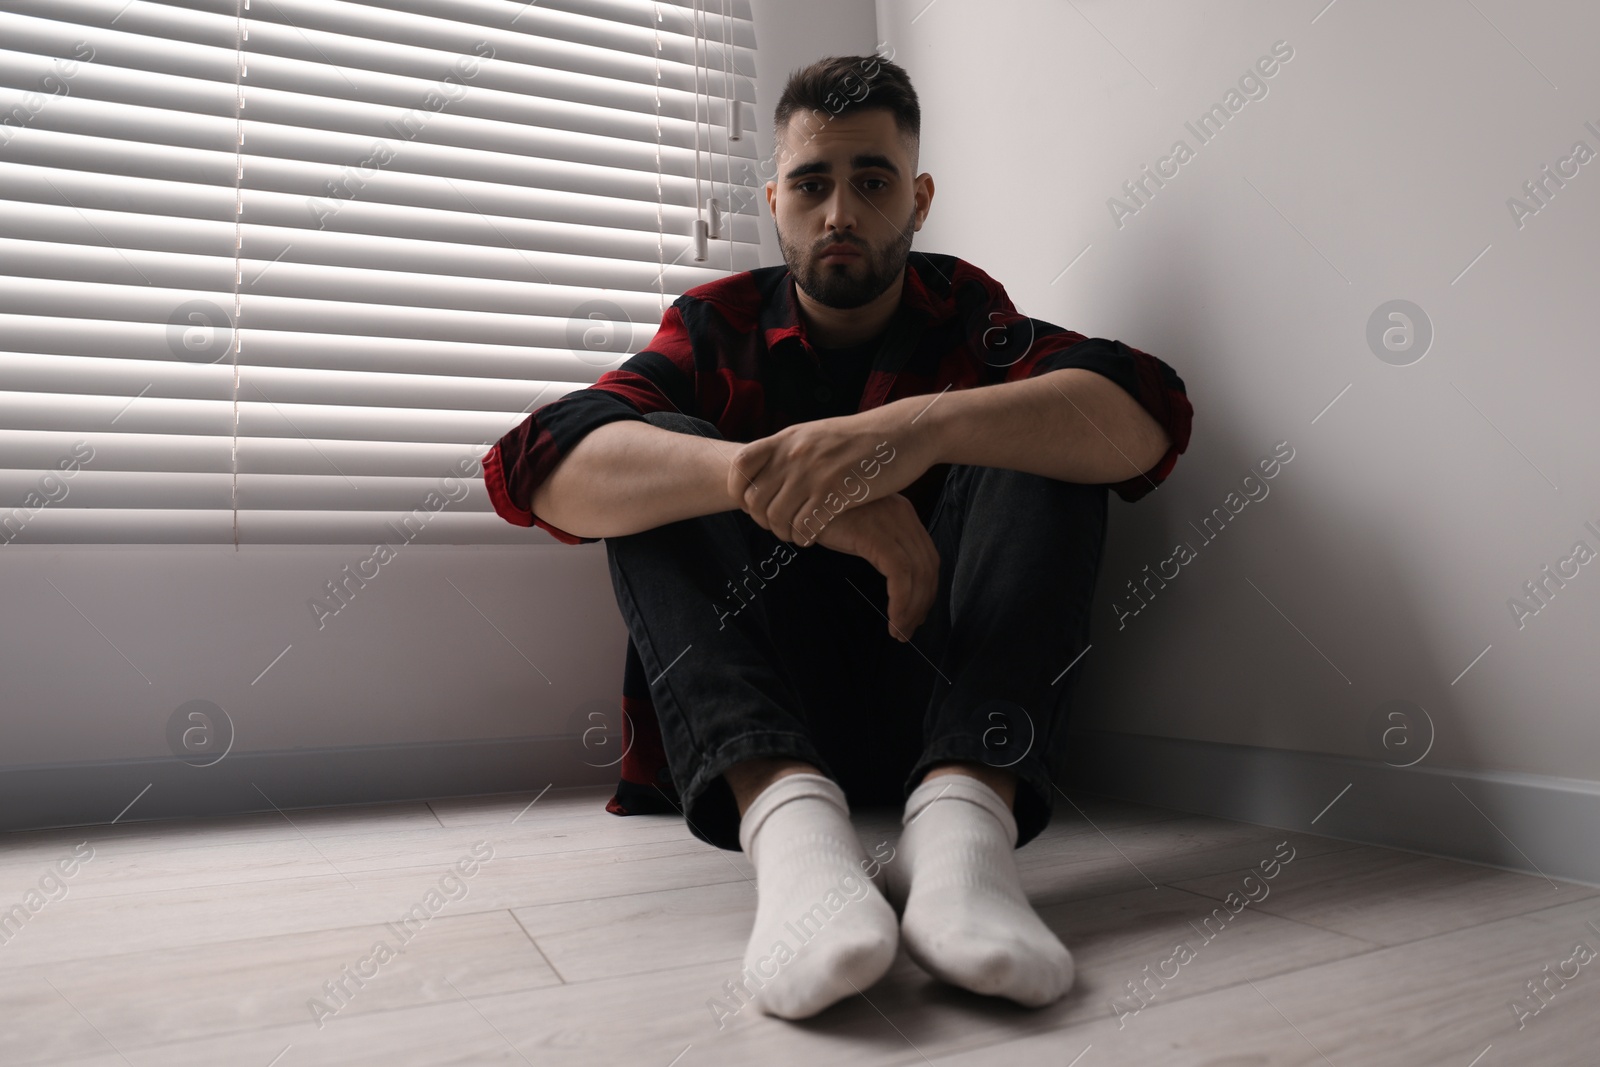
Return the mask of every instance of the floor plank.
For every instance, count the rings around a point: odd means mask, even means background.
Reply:
[[[314,1022],[317,1030],[352,1014],[388,1011],[479,995],[556,985],[560,980],[508,911],[440,917],[412,927],[359,926],[172,949],[160,949],[7,970],[0,977],[0,999],[14,1025],[0,1024],[0,1064],[49,1063],[111,1046],[123,1051],[220,1034]],[[374,952],[379,942],[389,947],[387,953]]]
[[[1346,842],[1201,816],[1182,817],[1097,833],[1070,829],[1059,833],[1054,826],[1016,853],[1025,888],[1036,905],[1160,885],[1251,866],[1272,858],[1279,842],[1289,842],[1298,858],[1343,850],[1354,846]]]
[[[1572,1067],[1594,1063],[1600,1040],[1600,973],[1600,960],[1579,971],[1576,979],[1521,1029],[1508,1005],[1546,965],[1568,957],[1575,939],[1600,949],[1600,939],[1587,923],[1600,917],[1595,901],[1581,901],[1340,960],[1166,1004],[1156,1003],[1119,1025],[1113,1020],[976,1047],[964,1053],[933,1058],[942,1067],[1001,1063],[1057,1067],[1091,1044],[1094,1065],[1143,1065],[1152,1063],[1364,1067],[1492,1067],[1499,1064]]]
[[[255,813],[235,816],[159,821],[128,821],[70,828],[0,833],[0,874],[17,867],[30,870],[71,854],[74,846],[86,840],[94,844],[97,855],[122,855],[171,849],[173,841],[186,835],[216,847],[274,841],[294,841],[389,830],[439,828],[439,821],[423,802],[410,802],[395,804],[365,805]]]
[[[394,921],[424,901],[455,869],[443,866],[313,875],[228,885],[224,891],[211,884],[126,893],[110,897],[72,896],[45,906],[2,948],[11,965],[84,958],[106,953],[184,946]],[[710,849],[698,842],[672,841],[533,856],[493,857],[438,911],[449,915],[636,892],[643,886],[676,888],[745,879],[753,873],[743,855]]]
[[[1600,895],[1600,889],[1409,853],[1362,846],[1333,853],[1301,857],[1285,867],[1257,909],[1379,944],[1393,945],[1558,904]],[[1181,881],[1177,885],[1218,899],[1238,887],[1245,870]]]

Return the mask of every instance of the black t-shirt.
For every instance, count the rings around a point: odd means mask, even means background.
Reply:
[[[876,337],[850,346],[831,348],[813,345],[821,363],[826,382],[815,389],[813,395],[824,414],[817,417],[835,417],[857,413],[874,358],[888,335],[886,331]]]

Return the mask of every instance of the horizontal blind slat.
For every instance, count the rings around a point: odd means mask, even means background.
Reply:
[[[239,474],[236,480],[231,471],[202,473],[159,471],[142,472],[104,469],[91,460],[73,469],[28,470],[0,468],[0,518],[10,509],[46,507],[85,510],[108,508],[151,509],[231,509],[236,495],[240,510],[313,510],[379,512],[399,516],[429,505],[430,498],[443,498],[453,510],[488,511],[493,509],[480,477],[466,477],[462,471],[476,469],[476,456],[462,456],[463,466],[442,466],[436,475],[417,474],[395,477],[378,477],[353,474]]]
[[[314,293],[333,301],[417,304],[435,298],[441,307],[491,311],[527,307],[525,283],[563,284],[570,293],[587,280],[591,286],[639,291],[659,288],[660,238],[637,230],[467,216],[462,225],[484,242],[479,246],[435,248],[430,242],[355,235],[316,234],[284,228],[254,230],[236,265],[228,230],[190,231],[191,247],[182,251],[152,250],[111,242],[89,213],[61,213],[64,234],[89,238],[89,242],[23,240],[0,236],[0,290],[25,280],[221,291],[238,286],[246,297]],[[478,265],[495,264],[474,277],[446,272],[456,258]],[[670,259],[689,259],[691,243],[683,237],[664,243]],[[754,242],[743,242],[733,262],[749,262],[759,254]],[[704,268],[691,261],[672,264],[680,274]],[[509,239],[506,229],[517,231],[518,247],[497,247]],[[721,266],[729,264],[729,248],[714,248]],[[531,254],[541,252],[548,269],[540,269]],[[402,269],[411,265],[428,268],[426,273]],[[625,261],[634,264],[625,276],[620,268]]]
[[[246,217],[261,224],[330,229],[345,206],[362,203],[372,208],[429,208],[450,212],[483,212],[510,217],[558,213],[583,221],[638,225],[660,206],[669,227],[692,218],[697,207],[693,175],[663,174],[657,191],[657,174],[589,166],[556,167],[525,159],[458,153],[458,173],[446,176],[371,166],[366,157],[347,167],[305,161],[252,158],[244,196]],[[232,222],[236,206],[233,185],[207,185],[134,173],[94,173],[58,162],[89,164],[106,142],[28,129],[0,154],[0,191],[17,212],[41,204]],[[759,189],[752,175],[734,168],[734,200],[728,196],[728,173],[717,160],[714,187],[701,186],[746,220],[759,218]],[[165,162],[150,155],[135,161],[140,171],[156,170]],[[368,229],[384,230],[376,221]]]
[[[481,117],[394,107],[355,115],[350,107],[315,108],[315,98],[289,101],[296,107],[259,107],[242,117],[243,152],[247,156],[323,162],[337,167],[364,164],[378,157],[382,144],[394,155],[404,145],[407,162],[393,165],[426,173],[443,172],[452,149],[489,153],[516,159],[526,157],[653,173],[659,151],[664,167],[693,176],[694,136],[692,122],[664,123],[657,139],[653,117],[614,111],[583,113],[569,107],[552,106],[541,116],[553,124],[523,123],[513,116]],[[60,159],[82,159],[87,148],[115,150],[111,163],[203,159],[186,153],[205,152],[236,165],[242,124],[230,114],[181,113],[124,102],[94,99],[78,94],[49,98],[32,108],[25,90],[0,85],[0,116],[17,114],[24,118],[0,128],[9,159],[14,142],[31,143],[23,135],[36,131],[94,139],[93,144],[46,144]],[[745,162],[755,158],[753,139],[729,143],[720,123],[708,126],[701,120],[702,173],[708,160],[734,160],[735,173],[755,173]],[[309,124],[319,118],[340,118],[355,130],[325,130]]]
[[[577,351],[573,340],[592,324],[587,315],[576,319],[593,296],[528,282],[520,311],[425,307],[253,294],[236,327],[246,331],[275,330],[544,347]],[[222,291],[0,276],[0,314],[69,317],[108,316],[110,321],[146,327],[139,332],[147,353],[166,349],[167,357],[194,362],[216,362],[229,357],[232,295]],[[637,350],[653,336],[660,319],[651,294],[614,290],[603,293],[602,300],[624,312],[613,333],[590,342],[604,351]],[[245,268],[254,276],[268,265],[251,261]],[[706,268],[701,277],[708,281],[718,273]],[[50,351],[49,347],[30,342],[28,349]],[[124,340],[111,331],[111,344]]]
[[[238,512],[239,544],[345,544],[371,547],[382,543],[398,550],[406,544],[558,544],[544,531],[510,525],[492,511],[468,512],[452,508],[434,513],[409,541],[382,513],[287,510]],[[80,509],[46,507],[32,515],[9,544],[231,544],[234,540],[232,510]],[[368,552],[352,553],[352,561],[367,558]],[[314,586],[307,590],[308,597],[324,593]],[[0,537],[0,551],[7,551],[7,542]]]
[[[25,392],[0,390],[0,423],[10,428],[72,432],[88,428],[114,428],[126,433],[154,433],[228,437],[233,434],[236,408],[241,449],[244,438],[299,437],[315,443],[327,439],[377,441],[492,442],[506,431],[509,417],[500,412],[281,402],[254,388],[237,402],[152,396],[134,398]]]
[[[527,7],[536,1],[545,11],[605,20],[647,29],[659,26],[662,33],[694,34],[691,16],[694,0],[662,0],[648,7],[626,0],[459,0],[453,0],[452,17],[459,21],[489,28],[520,27]],[[750,0],[705,0],[705,18],[708,36],[715,42],[723,40],[722,24],[725,9],[734,44],[751,50],[756,46]],[[435,11],[434,0],[356,0],[361,3],[388,11],[400,9],[423,14]]]
[[[67,431],[0,429],[0,447],[6,469],[40,473],[63,469],[76,456],[88,456],[82,468],[107,471],[232,474],[232,438],[158,433],[118,433],[95,428]],[[239,441],[239,474],[296,475],[319,477],[408,477],[441,475],[454,468],[464,455],[482,455],[490,444],[456,442],[307,440],[303,438],[261,438]],[[507,428],[522,416],[506,415]]]
[[[430,374],[381,373],[306,367],[241,366],[238,371],[241,389],[258,389],[278,403],[360,405],[476,411],[497,411],[523,407],[542,394],[549,399],[577,383]],[[232,364],[207,366],[107,358],[19,353],[3,355],[0,365],[0,391],[132,397],[140,393],[172,399],[232,400],[234,381]]]
[[[625,358],[624,352],[585,351],[408,338],[321,334],[293,330],[265,331],[251,330],[249,366],[329,368],[398,373],[433,373],[443,364],[459,375],[517,379],[536,383],[591,383],[602,369]],[[95,357],[145,364],[192,366],[202,361],[196,358],[177,359],[166,325],[0,314],[0,337],[17,353]],[[214,331],[197,339],[216,348]],[[231,357],[218,361],[232,366]],[[9,354],[0,349],[0,361]]]

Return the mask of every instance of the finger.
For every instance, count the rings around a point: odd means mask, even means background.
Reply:
[[[911,575],[912,595],[907,614],[910,629],[914,629],[924,622],[933,602],[936,584],[936,575],[931,580],[927,567],[927,561],[920,545],[914,543],[907,546],[908,564],[908,571]]]
[[[926,617],[938,595],[940,578],[940,557],[936,546],[926,530],[922,528],[920,537],[921,547],[925,557],[924,570],[925,579],[924,584],[926,599],[918,618],[919,625]]]
[[[822,530],[814,523],[799,522],[789,527],[792,539],[792,543],[801,547],[805,547],[815,542]]]
[[[745,468],[751,461],[753,444],[745,446],[736,452],[729,466],[727,482],[727,490],[731,498],[742,500],[745,492],[753,479]]]
[[[773,449],[767,438],[746,444],[739,450],[730,466],[728,485],[730,495],[745,501],[746,510],[752,510],[749,494],[755,491],[755,483],[757,478],[770,461]]]
[[[885,574],[888,594],[889,633],[896,639],[903,642],[909,640],[910,632],[914,628],[909,619],[907,609],[908,600],[912,594],[912,584],[909,570],[900,561],[890,564]]]
[[[901,607],[898,623],[905,640],[909,642],[926,617],[931,600],[925,575],[922,570],[921,562],[911,545],[903,554],[903,567],[907,592]]]
[[[778,498],[774,497],[766,506],[766,515],[773,533],[781,540],[792,543],[802,531],[796,529],[792,515],[785,514],[784,510],[778,502]]]
[[[747,484],[740,497],[741,503],[744,508],[758,524],[767,529],[772,529],[771,519],[769,514],[770,502],[766,498],[766,491],[763,487],[753,483]]]
[[[764,529],[768,528],[767,522],[765,514],[762,510],[750,507],[747,502],[742,497],[739,502],[742,508],[756,524]]]
[[[919,626],[925,621],[936,599],[938,578],[936,570],[924,570],[919,575],[918,588],[920,593],[914,621],[914,626]]]
[[[770,437],[747,443],[738,454],[740,467],[746,477],[753,480],[770,461],[775,450],[775,445]]]
[[[912,627],[920,626],[931,609],[938,590],[938,554],[930,536],[917,517],[908,510],[907,520],[897,531],[911,577],[913,591],[912,602],[908,607],[908,614]]]
[[[767,506],[767,515],[774,532],[787,541],[793,541],[802,536],[808,536],[827,521],[828,516],[818,516],[806,507],[808,501],[796,499],[798,494],[787,484],[777,492]]]

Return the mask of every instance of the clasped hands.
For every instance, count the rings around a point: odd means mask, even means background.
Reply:
[[[938,459],[930,428],[915,426],[906,405],[893,403],[853,415],[798,423],[742,446],[733,456],[726,485],[730,499],[758,524],[783,541],[805,547],[815,544],[864,558],[886,578],[889,603],[889,631],[896,639],[907,642],[930,610],[939,584],[939,555],[912,503],[899,492],[919,479]]]

